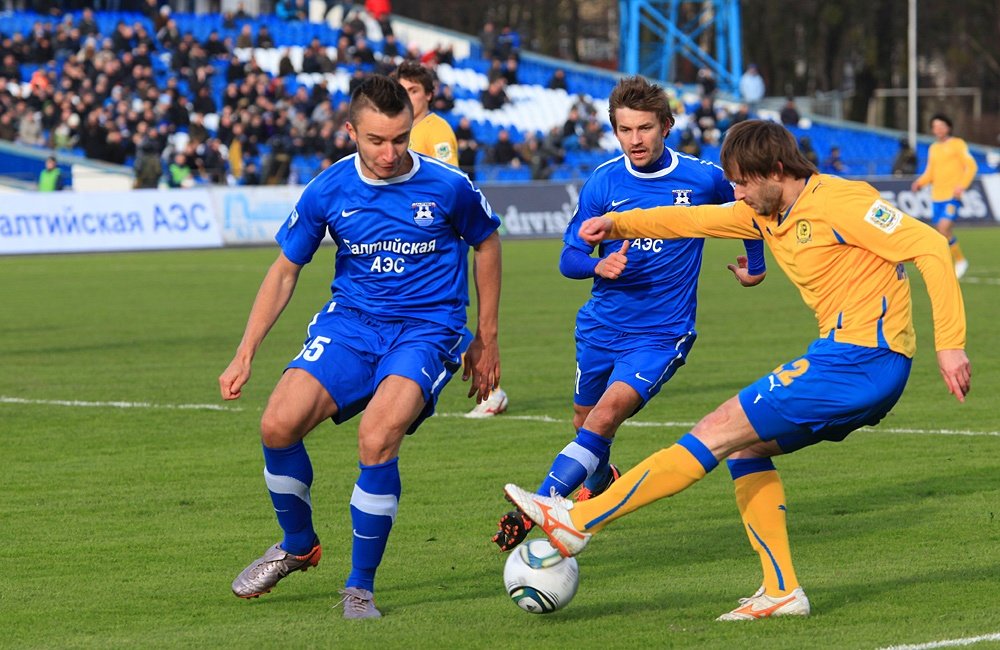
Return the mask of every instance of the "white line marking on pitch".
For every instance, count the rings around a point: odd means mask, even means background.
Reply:
[[[0,404],[21,404],[97,408],[187,410],[204,410],[236,412],[245,410],[240,407],[217,404],[160,404],[145,402],[60,400],[29,399],[0,395]],[[983,436],[1000,437],[1000,431],[972,431],[968,430],[865,427],[861,431],[877,433],[896,433],[946,435]],[[625,421],[622,426],[642,428],[691,428],[695,422],[675,421],[658,422],[638,421]],[[519,415],[505,414],[498,417],[508,420],[561,424],[571,424],[571,420],[542,415]],[[464,413],[437,413],[437,417],[453,418],[464,417]]]
[[[897,645],[880,648],[879,650],[928,650],[936,648],[967,646],[986,641],[1000,641],[1000,633],[995,633],[980,636],[930,642],[921,644]]]
[[[133,408],[154,409],[187,410],[243,411],[243,408],[214,404],[157,404],[145,402],[103,401],[94,402],[74,400],[51,400],[29,399],[5,396],[0,396],[0,403],[11,404],[45,405],[79,407],[101,407],[125,409]]]
[[[975,284],[1000,285],[1000,279],[994,278],[966,277],[962,279],[962,283]]]

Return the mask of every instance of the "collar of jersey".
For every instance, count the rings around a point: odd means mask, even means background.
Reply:
[[[375,186],[388,185],[404,182],[408,180],[414,176],[420,167],[420,158],[414,154],[414,152],[408,149],[407,154],[411,157],[413,164],[411,170],[405,174],[387,179],[372,179],[365,176],[362,172],[360,158],[359,154],[354,154],[355,158],[354,163],[358,177],[366,184]]]
[[[638,178],[655,178],[665,176],[674,170],[678,163],[678,156],[668,147],[664,147],[664,150],[659,159],[647,166],[640,168],[633,167],[627,155],[623,155],[626,168],[630,174]]]

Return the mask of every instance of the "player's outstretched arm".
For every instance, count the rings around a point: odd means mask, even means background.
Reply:
[[[245,330],[233,360],[219,377],[220,390],[224,400],[232,400],[240,397],[242,388],[250,378],[252,360],[265,336],[276,321],[292,296],[302,266],[291,262],[282,252],[278,258],[270,267],[259,289],[249,316]]]
[[[500,236],[495,232],[474,248],[474,276],[477,295],[478,321],[475,337],[466,352],[462,377],[463,381],[471,380],[468,396],[476,395],[478,404],[486,400],[500,381],[500,361],[498,343],[498,318],[502,265]]]
[[[939,368],[945,383],[951,393],[961,402],[965,402],[965,397],[971,389],[971,364],[964,350],[958,349],[947,349],[937,351],[937,357]]]

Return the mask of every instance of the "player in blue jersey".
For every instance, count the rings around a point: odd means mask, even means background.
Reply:
[[[559,270],[568,278],[593,280],[592,297],[579,311],[576,323],[576,374],[573,423],[578,435],[557,456],[537,492],[547,495],[553,490],[565,497],[582,484],[578,500],[585,500],[603,491],[617,476],[617,468],[610,464],[610,450],[617,428],[655,396],[684,362],[696,338],[695,323],[698,277],[702,263],[703,239],[645,239],[604,241],[593,258],[594,246],[579,238],[579,227],[585,220],[618,209],[652,207],[668,202],[677,205],[719,204],[735,201],[734,190],[718,166],[671,150],[663,143],[674,123],[665,91],[638,76],[620,80],[609,98],[609,117],[624,154],[599,166],[581,190],[578,206],[565,234]],[[756,285],[765,277],[762,241],[745,241],[746,253],[728,267],[745,287]],[[504,514],[493,540],[504,552],[521,543],[533,523],[517,510]]]
[[[237,399],[250,376],[252,358],[292,295],[301,267],[310,261],[328,231],[337,246],[331,298],[310,321],[301,351],[291,362],[272,392],[261,421],[265,480],[284,538],[251,564],[232,582],[235,595],[249,599],[270,591],[285,575],[317,565],[322,552],[313,523],[310,492],[313,470],[302,439],[327,418],[339,425],[362,412],[358,432],[360,471],[350,502],[353,537],[352,569],[341,592],[345,618],[381,617],[373,601],[374,581],[397,511],[401,488],[398,457],[402,439],[433,413],[437,397],[466,354],[463,380],[472,379],[469,395],[485,400],[501,378],[497,336],[501,265],[499,221],[483,195],[460,170],[408,150],[413,113],[406,91],[395,81],[377,74],[363,82],[352,95],[347,128],[359,151],[335,164],[311,181],[276,236],[281,251],[262,282],[234,359],[219,378],[223,399]],[[478,319],[475,337],[465,328],[468,287],[464,284],[463,241],[474,248]]]

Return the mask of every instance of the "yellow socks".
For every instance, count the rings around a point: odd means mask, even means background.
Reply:
[[[957,240],[954,236],[949,243],[949,247],[952,255],[953,261],[957,263],[966,259]]]
[[[686,434],[675,444],[651,455],[620,477],[603,493],[589,500],[576,502],[570,513],[574,526],[581,531],[595,532],[611,521],[652,502],[676,494],[698,481],[719,463],[707,448],[691,434]]]
[[[760,557],[764,578],[765,593],[770,596],[785,595],[799,586],[792,564],[790,547],[787,533],[785,497],[781,480],[770,458],[729,460],[728,465],[734,482],[737,505],[751,545]]]

